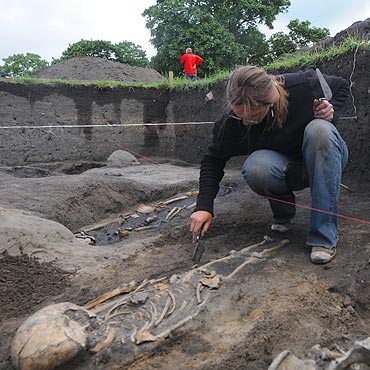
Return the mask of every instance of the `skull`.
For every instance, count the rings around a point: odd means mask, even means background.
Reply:
[[[85,352],[90,353],[96,353],[103,349],[113,341],[115,337],[115,330],[87,310],[80,306],[67,302],[48,306],[38,311],[33,315],[26,319],[18,329],[12,343],[11,354],[13,364],[17,370],[51,370],[68,362]]]

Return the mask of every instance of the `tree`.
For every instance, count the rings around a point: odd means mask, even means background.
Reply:
[[[289,54],[294,52],[302,47],[309,46],[325,37],[330,35],[330,31],[326,28],[310,27],[311,23],[308,21],[303,21],[301,22],[297,19],[290,21],[288,25],[289,33],[287,34],[280,32],[274,34],[270,37],[269,42],[272,56],[277,57],[283,54]]]
[[[139,46],[127,41],[123,41],[114,45],[115,50],[116,60],[122,63],[126,63],[133,66],[149,67],[150,63],[146,56],[146,52]]]
[[[288,26],[289,31],[289,35],[291,39],[298,48],[311,45],[313,43],[318,41],[325,37],[330,35],[330,31],[326,28],[310,27],[312,22],[306,21],[299,22],[298,18],[289,22]]]
[[[30,76],[34,72],[47,67],[49,65],[47,61],[42,59],[39,55],[31,53],[27,53],[25,54],[14,54],[2,59],[4,64],[1,68],[3,71],[9,73],[15,77],[19,77]]]
[[[149,61],[146,56],[146,52],[139,46],[127,41],[123,41],[117,44],[113,44],[109,41],[99,40],[81,40],[69,46],[62,54],[61,59],[53,59],[52,64],[54,64],[60,61],[76,57],[88,56],[95,57],[105,58],[109,60],[128,64],[134,66],[149,67]]]
[[[292,40],[291,40],[290,36],[282,32],[279,32],[272,35],[269,40],[270,47],[271,49],[272,59],[281,55],[286,54],[290,54],[296,51],[296,46]]]
[[[192,47],[193,51],[202,56],[205,61],[199,70],[199,75],[212,74],[221,70],[230,70],[237,64],[245,64],[247,60],[254,63],[263,60],[269,51],[268,44],[264,36],[257,28],[258,24],[264,24],[271,28],[276,15],[286,10],[290,4],[290,0],[230,0],[226,2],[222,0],[190,0],[186,1],[174,0],[157,0],[157,4],[145,9],[142,15],[146,17],[146,27],[151,31],[151,42],[158,52],[152,61],[154,68],[164,72],[172,70],[179,75],[183,69],[179,62],[179,58],[187,47]]]
[[[109,41],[99,40],[80,40],[80,41],[68,46],[67,50],[63,51],[62,55],[60,60],[64,60],[69,59],[75,57],[89,56],[94,57],[105,58],[109,60],[113,60],[114,58],[115,52],[113,44]]]

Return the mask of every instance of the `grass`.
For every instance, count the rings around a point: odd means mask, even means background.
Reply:
[[[206,78],[201,78],[194,82],[185,79],[185,78],[176,77],[171,84],[168,78],[164,78],[163,82],[143,83],[132,83],[120,81],[107,80],[91,81],[68,80],[54,79],[45,79],[26,77],[13,78],[16,82],[40,84],[65,84],[71,86],[75,86],[82,85],[87,86],[92,85],[98,88],[131,87],[154,88],[173,88],[181,90],[187,90],[195,87],[205,88],[205,89],[229,75],[230,71],[223,71]]]
[[[126,82],[109,80],[105,81],[83,81],[71,80],[49,79],[38,79],[29,77],[13,78],[13,81],[22,83],[41,84],[64,84],[72,87],[81,86],[94,86],[101,89],[111,88],[130,87],[152,88],[159,89],[168,89],[188,90],[197,87],[205,90],[216,83],[228,77],[231,71],[221,71],[215,75],[200,79],[194,82],[186,80],[185,78],[175,78],[171,84],[167,77],[161,82],[147,84],[143,83],[130,83]],[[334,45],[327,49],[321,48],[311,49],[304,53],[299,52],[281,57],[276,61],[261,67],[267,71],[296,68],[303,69],[315,68],[320,62],[334,59],[341,55],[351,52],[361,47],[370,48],[369,40],[365,40],[358,37],[349,35],[344,42],[339,45]]]
[[[142,83],[131,83],[120,81],[107,80],[89,81],[72,80],[52,79],[44,79],[28,77],[20,77],[18,78],[13,78],[14,81],[23,83],[40,84],[63,84],[68,85],[73,87],[78,86],[94,86],[98,88],[102,88],[129,87],[133,87],[156,88],[168,88],[169,85],[167,81],[160,82],[148,84]]]
[[[206,78],[200,78],[196,81],[194,82],[187,80],[184,78],[175,78],[172,84],[171,85],[167,79],[167,87],[182,90],[188,90],[195,87],[200,88],[205,90],[207,89],[212,85],[213,85],[223,79],[227,78],[230,73],[230,71],[220,71],[220,72],[216,74]]]
[[[369,48],[370,45],[368,40],[364,40],[353,36],[348,36],[344,42],[338,45],[334,45],[327,49],[315,49],[306,53],[288,55],[275,61],[274,62],[263,67],[265,71],[285,69],[289,69],[296,67],[303,69],[315,68],[320,62],[332,60],[341,55],[345,54],[361,47]]]

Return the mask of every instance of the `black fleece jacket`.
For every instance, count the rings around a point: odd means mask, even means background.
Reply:
[[[219,184],[224,174],[224,168],[228,160],[233,156],[246,155],[260,149],[268,149],[279,152],[299,160],[302,156],[301,150],[304,131],[308,123],[314,119],[313,110],[313,101],[324,96],[322,90],[314,70],[283,74],[285,80],[284,87],[288,93],[288,113],[282,129],[271,128],[268,123],[272,116],[268,115],[259,125],[245,126],[241,122],[230,116],[230,111],[224,113],[215,123],[213,129],[213,139],[208,148],[208,152],[203,158],[201,162],[199,185],[199,194],[194,212],[201,210],[208,211],[213,214],[213,203],[219,189]],[[330,101],[334,108],[334,116],[332,124],[336,124],[341,109],[349,93],[349,88],[347,83],[343,78],[324,75],[334,95]]]

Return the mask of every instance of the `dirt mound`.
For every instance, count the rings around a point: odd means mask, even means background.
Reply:
[[[107,80],[130,82],[135,83],[139,82],[144,83],[161,82],[164,78],[162,75],[153,69],[140,67],[135,67],[123,63],[110,61],[103,58],[91,57],[77,57],[62,61],[34,73],[33,77],[37,78],[52,79],[77,80],[84,81]]]
[[[7,318],[31,313],[35,306],[45,299],[55,296],[63,292],[68,285],[68,273],[54,266],[52,263],[40,262],[34,257],[26,255],[12,256],[5,252],[0,254],[0,292],[0,303],[2,308],[0,316],[2,320]]]

